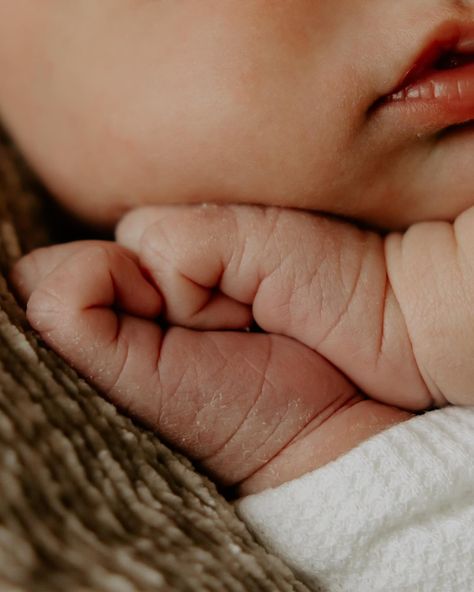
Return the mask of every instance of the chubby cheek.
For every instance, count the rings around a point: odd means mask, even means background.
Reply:
[[[259,76],[243,64],[232,69],[226,77],[216,73],[227,71],[225,66],[192,72],[180,71],[179,67],[160,74],[160,88],[144,88],[131,100],[121,99],[119,105],[108,111],[114,115],[101,124],[103,136],[95,144],[106,157],[99,174],[109,173],[109,180],[101,178],[101,194],[126,209],[141,205],[165,203],[192,203],[210,201],[220,203],[249,203],[316,208],[329,205],[313,199],[328,193],[338,175],[335,166],[342,161],[333,155],[341,153],[337,124],[326,118],[308,117],[305,101],[295,101],[287,90],[301,84],[301,80],[268,79],[263,72],[260,84],[252,81]],[[302,88],[300,96],[306,97]],[[88,193],[95,193],[92,186]],[[325,129],[320,125],[324,119]]]
[[[177,5],[163,18],[160,3],[143,4],[132,11],[128,4],[107,2],[102,9],[75,5],[66,9],[55,3],[54,17],[48,18],[48,40],[40,43],[35,59],[30,58],[30,73],[9,100],[7,119],[22,148],[50,189],[73,212],[88,221],[112,226],[128,208],[151,203],[188,203],[205,201],[257,203],[323,209],[326,205],[314,197],[327,194],[338,174],[334,163],[340,162],[348,127],[341,116],[345,108],[334,109],[335,91],[327,83],[322,94],[319,79],[329,80],[321,65],[327,62],[314,45],[313,23],[305,28],[309,3],[300,1],[291,11],[265,9],[265,2],[234,3],[203,2],[191,9],[188,3]],[[15,94],[27,98],[20,111],[16,107]]]

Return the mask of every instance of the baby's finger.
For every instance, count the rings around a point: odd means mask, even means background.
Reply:
[[[202,240],[195,243],[196,220],[192,218],[188,237],[186,217],[180,216],[190,209],[183,207],[164,206],[159,208],[153,207],[142,208],[134,211],[123,219],[116,232],[118,242],[140,256],[158,287],[163,282],[170,297],[166,303],[166,318],[171,323],[202,330],[246,329],[252,324],[253,316],[250,302],[241,301],[219,289],[220,278],[224,270],[224,262],[219,266],[217,258],[210,266],[208,254],[214,242],[213,238],[209,233],[210,227],[201,228],[205,235],[201,238],[207,241],[207,248],[203,249]],[[178,235],[182,240],[176,253],[172,253],[175,246],[167,243],[167,234],[163,233],[159,240],[160,245],[166,244],[165,248],[155,249],[154,239],[148,240],[160,232],[161,227],[168,225],[167,218],[169,214],[169,224],[179,223],[179,228],[170,232],[177,240]],[[193,275],[199,280],[195,282],[191,276],[183,277],[183,269],[176,269],[174,262],[175,255],[179,257],[185,252],[189,254],[189,262],[196,267]],[[214,213],[220,216],[226,210],[205,205],[191,208],[192,213],[199,215],[199,211],[205,211],[205,220]],[[214,253],[217,257],[222,251],[220,242]],[[149,267],[152,258],[155,263]]]
[[[118,239],[139,254],[142,265],[148,269],[164,296],[169,321],[186,327],[205,328],[215,317],[207,304],[216,290],[238,303],[251,307],[256,322],[266,331],[292,337],[322,354],[355,382],[364,392],[385,402],[413,409],[423,409],[433,404],[430,394],[417,366],[402,313],[387,278],[383,240],[378,235],[360,230],[351,225],[301,212],[278,209],[241,206],[190,206],[184,207],[149,208],[133,212],[126,217],[119,230]]]
[[[79,243],[39,251],[32,257],[27,258],[17,265],[13,277],[22,288],[23,294],[27,295],[26,285],[31,293],[27,298],[27,315],[32,325],[45,336],[50,333],[54,335],[69,331],[71,315],[79,318],[84,330],[89,327],[92,335],[97,328],[113,337],[118,329],[116,316],[108,308],[114,306],[119,310],[124,310],[139,317],[154,318],[160,314],[161,306],[161,297],[157,291],[144,277],[134,256],[123,248],[113,243],[97,243]]]
[[[38,285],[42,281],[60,265],[78,253],[82,252],[86,249],[92,247],[102,247],[109,248],[110,243],[101,241],[79,241],[37,249],[23,257],[13,266],[9,278],[20,300],[26,303],[34,290]],[[138,262],[138,258],[131,251],[127,254],[131,259]]]

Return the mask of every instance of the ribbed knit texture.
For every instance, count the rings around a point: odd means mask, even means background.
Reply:
[[[283,564],[257,544],[232,509],[208,480],[199,475],[187,461],[164,446],[156,436],[136,425],[104,400],[38,339],[30,329],[6,282],[6,274],[12,262],[28,249],[49,239],[49,211],[42,208],[41,189],[34,181],[0,132],[0,592],[158,592],[162,591],[219,592],[306,591]]]
[[[361,445],[343,457],[321,469],[280,487],[246,499],[239,503],[239,513],[250,525],[260,540],[287,562],[307,583],[316,589],[321,585],[329,592],[474,592],[474,409],[448,408],[418,417],[382,433]]]

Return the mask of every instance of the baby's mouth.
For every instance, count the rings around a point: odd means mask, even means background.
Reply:
[[[436,62],[419,71],[419,74],[409,78],[399,89],[386,98],[388,102],[421,100],[430,101],[440,100],[464,102],[474,100],[474,54],[464,54],[448,52],[440,56]]]
[[[394,90],[380,101],[378,106],[408,119],[409,123],[426,131],[435,132],[474,120],[474,28],[463,30],[455,27],[450,32],[430,43],[428,47],[419,55],[414,64]]]

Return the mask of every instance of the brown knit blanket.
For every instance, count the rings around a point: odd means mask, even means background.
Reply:
[[[190,463],[164,446],[156,436],[136,425],[104,400],[38,339],[28,326],[24,314],[9,290],[6,278],[11,263],[27,250],[51,240],[51,211],[45,206],[44,193],[0,131],[0,588],[0,592],[83,592],[87,591],[124,592],[173,590],[184,591],[273,591],[306,590],[282,563],[260,547],[211,483],[196,472]]]

